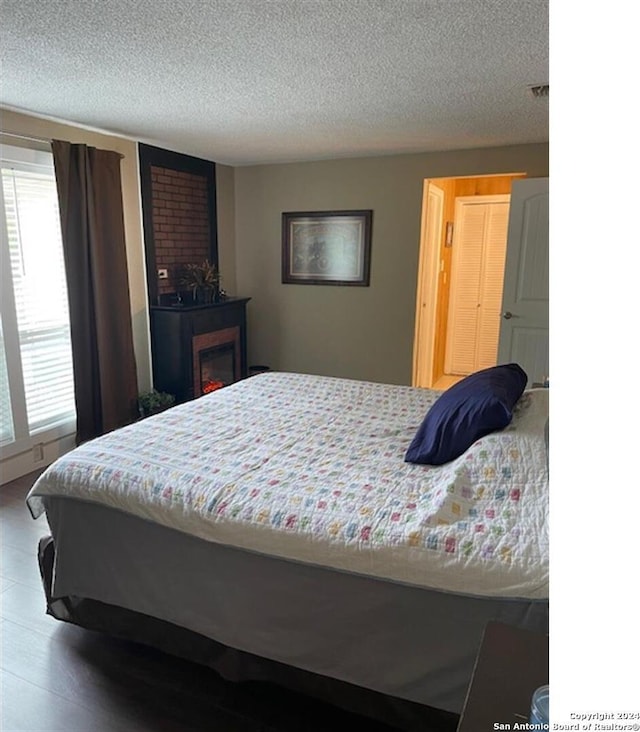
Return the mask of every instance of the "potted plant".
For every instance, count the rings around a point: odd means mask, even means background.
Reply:
[[[138,400],[138,408],[140,417],[144,418],[163,411],[174,405],[175,401],[175,396],[165,392],[159,392],[154,388],[153,390],[139,395]]]
[[[191,290],[194,302],[209,303],[217,301],[220,279],[220,275],[215,264],[211,263],[206,259],[200,264],[185,264],[180,282],[180,285]]]

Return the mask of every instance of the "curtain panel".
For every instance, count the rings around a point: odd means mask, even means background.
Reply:
[[[53,139],[52,148],[59,201],[63,245],[68,289],[77,417],[77,444],[134,421],[137,413],[137,377],[133,341],[121,186],[120,153]]]

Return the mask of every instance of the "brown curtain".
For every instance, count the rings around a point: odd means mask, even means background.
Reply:
[[[54,140],[52,146],[59,201],[64,254],[68,287],[77,415],[77,444],[132,422],[136,415],[137,395],[137,379],[133,342],[121,188],[120,153]]]

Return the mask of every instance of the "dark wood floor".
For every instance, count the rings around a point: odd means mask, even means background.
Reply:
[[[45,517],[33,521],[23,500],[38,473],[34,473],[0,487],[0,529],[2,543],[0,569],[0,705],[2,712],[0,727],[4,732],[134,732],[321,732],[346,728],[353,731],[390,732],[395,729],[264,683],[236,684],[224,680],[211,669],[182,660],[141,645],[121,641],[59,621],[45,614],[45,600],[38,569],[37,546],[39,538],[49,533]],[[454,732],[456,720],[446,719],[439,723],[426,722],[415,728],[423,732]]]

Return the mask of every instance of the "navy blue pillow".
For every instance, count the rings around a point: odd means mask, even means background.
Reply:
[[[444,464],[462,455],[472,444],[485,435],[504,428],[511,422],[513,408],[525,389],[528,376],[518,364],[513,363],[488,368],[469,375],[443,393],[428,411],[405,456],[405,462],[434,465]]]

